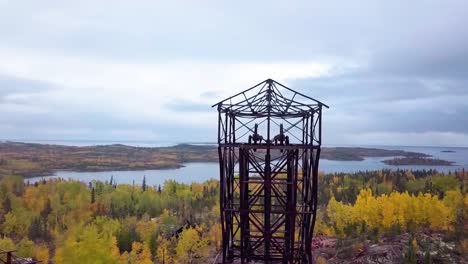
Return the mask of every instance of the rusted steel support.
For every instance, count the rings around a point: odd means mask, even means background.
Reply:
[[[322,108],[328,106],[317,100],[295,91],[273,80],[268,79],[238,94],[216,104],[218,111],[218,149],[220,168],[220,202],[222,234],[222,263],[230,263],[237,259],[242,263],[257,261],[265,263],[312,263],[312,237],[317,214],[318,172],[322,132]]]
[[[0,249],[0,263],[7,264],[37,264],[42,262],[40,261],[35,261],[21,257],[15,255],[16,250],[4,250]]]

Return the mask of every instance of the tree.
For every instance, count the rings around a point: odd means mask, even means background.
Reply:
[[[43,219],[45,220],[49,216],[52,211],[51,202],[49,198],[47,198],[45,205],[43,209],[40,214]]]
[[[172,263],[173,259],[173,250],[170,250],[175,248],[174,241],[170,239],[166,239],[162,236],[159,236],[157,240],[156,259],[160,261],[163,264]]]
[[[6,214],[10,212],[12,208],[11,207],[11,201],[8,195],[6,195],[4,199],[2,205],[4,215],[5,214]]]
[[[34,257],[35,259],[40,261],[45,264],[49,262],[49,250],[47,246],[43,244],[38,244],[40,245],[36,245],[34,249]]]
[[[200,235],[200,229],[196,228],[186,227],[180,235],[178,241],[176,249],[177,258],[180,262],[185,263],[189,263],[189,264],[193,263],[194,259],[204,259],[207,252],[208,241]]]
[[[341,202],[337,202],[334,197],[332,197],[327,207],[327,215],[330,221],[330,225],[335,229],[335,233],[339,236],[343,237],[345,228],[348,225],[353,221],[351,217],[351,212],[352,206],[346,205]]]
[[[144,244],[139,242],[133,242],[132,245],[132,250],[129,255],[128,258],[128,264],[153,264],[152,260],[150,259],[152,258],[150,250],[147,245]]]
[[[32,240],[34,241],[39,240],[48,241],[50,238],[49,231],[47,227],[46,220],[44,220],[40,217],[34,217],[32,220],[28,230],[28,237]]]
[[[136,218],[126,219],[128,220],[124,223],[123,223],[121,228],[117,235],[117,242],[120,252],[124,252],[125,251],[129,252],[132,250],[132,246],[134,242],[141,242],[141,238],[139,234],[136,229]]]
[[[91,190],[91,204],[94,204],[95,202],[95,190],[94,186]]]
[[[142,189],[144,193],[146,190],[146,186],[147,188],[146,183],[146,176],[145,174],[143,180],[142,185]]]
[[[23,238],[18,244],[18,246],[17,255],[23,257],[27,258],[28,257],[33,257],[34,253],[34,242],[26,238]]]
[[[5,237],[0,237],[0,249],[5,250],[16,250],[16,247],[14,243],[11,238]],[[0,262],[5,262],[6,260],[4,255],[0,255]]]
[[[16,247],[13,241],[13,240],[8,237],[4,236],[5,237],[0,237],[0,248],[4,250],[16,250]]]
[[[19,237],[26,237],[28,234],[30,223],[30,219],[27,214],[24,210],[15,210],[17,211],[12,211],[5,216],[5,220],[3,224],[1,226],[3,230],[3,233],[11,235],[15,235]]]
[[[65,264],[98,263],[120,263],[119,253],[115,237],[110,235],[105,232],[98,232],[97,228],[93,225],[74,229],[66,238],[64,244],[56,248],[56,254],[54,258],[54,263],[59,264]]]
[[[212,225],[209,231],[209,234],[211,242],[213,243],[217,250],[220,250],[222,245],[222,239],[221,241],[222,235],[222,231],[221,224],[217,223],[217,224]]]

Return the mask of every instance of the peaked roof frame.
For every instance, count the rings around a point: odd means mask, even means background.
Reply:
[[[302,116],[308,113],[317,111],[323,107],[329,108],[330,107],[320,101],[296,91],[272,79],[268,79],[259,83],[254,86],[239,93],[223,100],[213,105],[218,107],[218,111],[225,112],[229,112],[238,116],[251,117],[275,116],[280,117],[290,116],[288,117]]]

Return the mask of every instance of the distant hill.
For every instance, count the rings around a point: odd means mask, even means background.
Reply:
[[[218,162],[218,157],[217,147],[212,145],[201,145],[181,144],[169,147],[137,147],[120,144],[91,146],[82,147],[45,144],[14,142],[2,142],[0,146],[0,176],[13,174],[28,177],[50,175],[56,170],[91,171],[132,170],[162,169],[183,167],[183,163],[192,162]],[[360,161],[367,157],[405,157],[409,160],[417,160],[429,156],[422,153],[372,148],[338,147],[334,148],[322,148],[321,159],[348,161]]]

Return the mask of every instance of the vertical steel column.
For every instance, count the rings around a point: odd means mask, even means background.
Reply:
[[[222,107],[218,106],[218,154],[219,158],[220,178],[220,195],[219,200],[222,235],[222,257],[223,263],[226,263],[227,251],[227,245],[228,245],[227,241],[225,221],[225,190],[224,186],[225,178],[225,157],[224,153],[226,148],[221,147],[222,140],[224,128],[221,113],[221,108]]]
[[[295,202],[293,205],[293,198],[292,200],[293,192],[293,188],[292,184],[293,180],[293,173],[292,171],[293,167],[291,163],[290,150],[287,154],[288,158],[287,163],[286,188],[286,192],[287,202],[285,220],[285,233],[284,235],[285,241],[283,257],[283,264],[292,263],[293,258],[291,247],[293,246],[294,238],[293,231],[294,233],[294,227],[292,223],[293,222],[291,218],[292,212],[295,208]]]
[[[271,114],[271,110],[272,83],[268,81],[267,100],[267,130],[266,151],[265,162],[264,197],[264,222],[265,228],[264,233],[265,247],[264,251],[265,259],[264,258],[265,263],[270,263],[271,253],[271,238],[272,234],[271,229],[271,152]]]
[[[248,150],[243,148],[239,148],[239,166],[240,188],[240,214],[241,228],[240,255],[242,264],[247,261],[248,253],[248,244],[249,244],[247,223],[249,222],[248,211],[249,206],[248,197]]]

